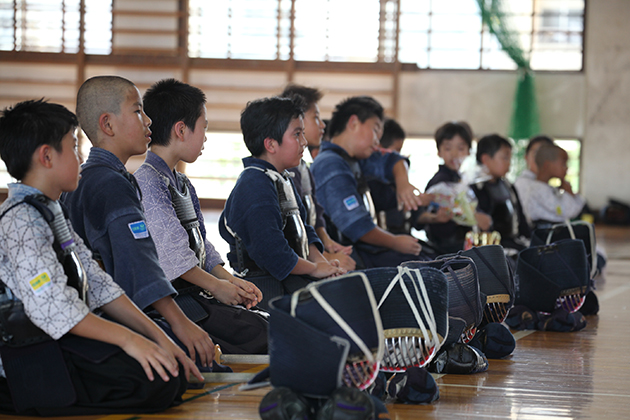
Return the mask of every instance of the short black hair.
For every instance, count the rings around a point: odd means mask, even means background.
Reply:
[[[202,113],[203,107],[206,103],[206,96],[201,90],[195,87],[174,79],[164,79],[152,85],[145,93],[143,97],[144,111],[152,121],[151,129],[152,133],[150,145],[168,146],[170,140],[171,130],[177,122],[181,121],[194,132],[196,123]]]
[[[241,114],[240,123],[241,129],[245,143],[252,156],[257,157],[261,156],[265,152],[264,139],[271,138],[281,144],[283,137],[292,119],[303,116],[305,109],[304,102],[300,96],[295,96],[290,98],[282,98],[278,97],[264,98],[249,102]]]
[[[384,116],[384,111],[382,105],[372,97],[368,96],[358,96],[348,98],[336,105],[335,109],[332,114],[329,126],[329,135],[331,139],[340,134],[345,130],[348,122],[352,115],[356,115],[362,123],[375,116],[382,120]]]
[[[395,120],[391,118],[386,118],[383,128],[383,134],[380,140],[380,145],[385,148],[390,147],[395,140],[405,140],[406,134],[404,130],[399,123]]]
[[[554,144],[554,140],[550,137],[545,135],[538,135],[536,136],[531,138],[526,148],[525,154],[528,154],[533,146],[538,143],[543,143],[548,145],[552,145]]]
[[[280,97],[289,98],[298,95],[302,97],[304,101],[305,105],[305,111],[309,110],[312,107],[320,101],[324,94],[318,89],[295,84],[288,84],[280,95]]]
[[[442,143],[446,140],[450,140],[458,135],[463,139],[470,149],[472,146],[472,140],[473,134],[469,124],[465,122],[461,121],[452,121],[444,124],[437,129],[435,133],[436,146],[439,149]]]
[[[486,154],[492,157],[503,147],[508,147],[511,151],[512,145],[508,139],[497,134],[492,134],[484,136],[478,141],[477,146],[476,159],[478,163],[482,163],[482,155]]]
[[[12,107],[5,108],[0,117],[0,156],[5,163],[9,174],[17,180],[22,180],[30,169],[33,155],[38,148],[43,145],[49,145],[58,151],[62,150],[62,141],[64,136],[78,127],[78,121],[76,115],[63,106],[40,99],[21,102]]]

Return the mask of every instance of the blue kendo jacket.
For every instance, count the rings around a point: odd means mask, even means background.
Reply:
[[[221,237],[230,244],[228,259],[233,268],[238,267],[236,253],[235,240],[226,225],[241,239],[248,256],[260,268],[267,271],[270,275],[279,280],[285,279],[295,267],[299,257],[284,237],[282,214],[279,204],[277,191],[272,179],[263,172],[255,169],[246,169],[241,174],[228,198],[224,209],[219,220],[219,230]],[[305,225],[309,244],[315,244],[319,250],[323,252],[323,246],[312,226],[306,224],[306,210],[294,186],[293,188],[297,199],[301,218]],[[243,163],[245,168],[252,166],[275,171],[275,167],[266,161],[252,157],[243,158]]]
[[[360,238],[376,227],[370,214],[363,204],[363,199],[358,192],[358,182],[347,160],[348,156],[344,149],[337,145],[329,142],[323,142],[318,155],[311,167],[317,190],[317,199],[324,208],[325,212],[339,230],[354,243],[358,242]],[[360,169],[367,180],[373,179],[381,182],[390,184],[394,184],[393,167],[398,161],[406,158],[395,152],[387,153],[375,152],[370,158],[359,161]],[[345,154],[346,159],[341,155]]]

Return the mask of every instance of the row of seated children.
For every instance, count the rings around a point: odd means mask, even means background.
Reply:
[[[3,299],[19,299],[23,305],[4,305],[5,310],[16,310],[13,314],[4,313],[2,319],[26,319],[25,323],[14,325],[3,323],[3,343],[1,347],[0,410],[6,413],[45,415],[72,415],[160,411],[179,401],[186,388],[186,377],[191,373],[201,379],[198,369],[179,347],[129,299],[123,290],[92,258],[91,252],[64,217],[58,201],[61,194],[75,189],[79,180],[79,162],[75,132],[78,122],[75,115],[60,105],[37,101],[27,101],[5,110],[0,120],[0,153],[10,174],[20,182],[9,184],[9,196],[0,208],[2,215],[0,226],[0,269],[4,292]],[[26,336],[15,342],[9,331]],[[70,251],[75,256],[69,264],[65,257]]]
[[[220,266],[222,261],[206,239],[197,196],[186,191],[191,185],[172,170],[179,160],[195,161],[205,140],[205,96],[198,90],[173,81],[155,85],[148,98],[160,120],[157,153],[149,156],[149,168],[158,166],[164,173],[146,177],[148,197],[154,201],[153,213],[177,213],[176,194],[183,195],[189,208],[186,218],[171,219],[168,227],[158,225],[169,217],[145,218],[137,180],[123,166],[131,156],[145,153],[151,138],[151,119],[145,113],[138,89],[128,80],[114,76],[99,76],[84,82],[77,96],[77,117],[61,106],[40,101],[22,103],[4,111],[0,133],[2,155],[12,176],[22,182],[10,186],[10,198],[3,206],[3,282],[24,304],[25,315],[51,339],[46,342],[59,357],[41,360],[51,369],[42,369],[41,388],[48,388],[66,371],[77,372],[48,399],[34,398],[16,378],[28,376],[11,367],[30,362],[22,351],[3,358],[6,367],[2,384],[3,411],[72,414],[159,411],[180,400],[190,373],[202,380],[199,369],[223,368],[213,362],[215,342],[234,353],[267,353],[267,319],[248,310],[264,298],[254,285],[230,274]],[[78,248],[89,291],[82,301],[69,284],[61,263],[54,258],[57,245],[44,216],[21,202],[32,202],[31,195],[51,207],[58,208],[61,192],[71,223],[64,221],[62,210],[56,224],[67,224]],[[79,123],[93,145],[79,181],[79,168],[74,131]],[[170,260],[157,252],[153,237],[164,242],[177,240],[186,259]],[[113,323],[89,314],[94,309],[146,336],[156,344]],[[169,173],[177,180],[167,200],[162,200]],[[110,384],[114,378],[125,378],[117,392]],[[101,380],[82,381],[84,375],[100,375]],[[75,340],[77,336],[97,340],[88,344]],[[69,360],[68,352],[80,355],[79,361]],[[118,361],[128,355],[141,362]],[[163,380],[154,382],[153,368]],[[89,401],[92,391],[103,397]],[[117,345],[100,349],[99,342]],[[181,364],[183,375],[179,375],[176,359]],[[92,256],[105,268],[103,272]]]
[[[490,216],[491,221],[487,229],[497,230],[501,236],[501,244],[514,258],[510,260],[515,268],[517,252],[528,247],[532,229],[552,223],[561,223],[575,218],[583,211],[584,201],[579,195],[573,193],[566,179],[568,154],[546,136],[537,136],[531,140],[526,151],[528,170],[518,178],[515,187],[505,179],[510,168],[512,144],[504,137],[495,134],[482,137],[477,144],[476,159],[482,174],[471,186],[478,204],[476,213]],[[527,325],[543,329],[574,330],[583,328],[586,324],[582,316],[597,313],[598,309],[597,297],[590,291],[578,315],[558,314],[561,319],[555,319],[543,314],[533,314],[538,323],[527,322]],[[445,161],[436,175],[429,183],[428,188],[439,182],[460,182],[462,176],[456,171],[449,170],[449,166],[454,168],[453,160],[467,156],[469,149],[459,140],[460,154],[450,155],[441,150],[440,143],[445,130],[457,130],[468,139],[468,126],[457,123],[447,123],[436,132],[439,154]],[[448,221],[424,225],[427,233],[443,247],[449,247],[453,252],[463,247],[463,237],[470,228]],[[455,240],[449,241],[448,236],[434,235],[436,228],[459,232]],[[523,311],[517,307],[511,318],[511,327],[522,327],[523,323],[514,321]],[[557,189],[549,185],[550,178],[561,179],[561,187]],[[598,266],[601,270],[606,260],[598,254]],[[529,311],[525,316],[532,318]],[[525,200],[519,199],[520,194]]]
[[[338,259],[327,260],[322,253],[322,242],[306,220],[306,210],[289,177],[279,173],[299,165],[307,142],[303,120],[305,108],[317,117],[316,100],[307,107],[297,99],[268,98],[249,103],[241,117],[243,135],[252,157],[243,159],[246,167],[226,204],[219,226],[222,236],[231,244],[230,261],[234,269],[264,290],[262,294],[255,285],[230,274],[221,267],[221,259],[206,240],[198,200],[189,181],[174,169],[179,161],[192,162],[197,159],[205,141],[205,98],[199,90],[175,81],[163,81],[152,87],[143,99],[154,121],[155,141],[149,138],[151,121],[143,109],[143,101],[132,82],[116,77],[97,77],[87,81],[79,92],[77,103],[79,122],[93,144],[78,190],[63,197],[75,228],[112,276],[142,309],[155,308],[154,318],[194,359],[196,354],[202,366],[208,366],[212,358],[213,339],[226,346],[235,345],[234,351],[266,352],[266,324],[248,312],[222,306],[217,301],[249,307],[297,289],[314,279],[338,275],[346,271]],[[338,104],[331,122],[331,142],[322,145],[322,151],[312,167],[319,198],[342,238],[349,239],[356,262],[365,266],[394,266],[403,261],[420,258],[421,246],[409,235],[393,235],[379,228],[363,204],[364,172],[396,186],[397,198],[406,210],[416,210],[428,201],[407,181],[407,160],[395,153],[375,153],[383,117],[382,107],[370,97],[355,97]],[[130,156],[145,152],[150,139],[151,151],[136,178],[129,175],[124,166]],[[350,250],[322,234],[331,255],[347,256]],[[179,215],[177,199],[180,195],[194,209],[185,217]],[[188,300],[174,301],[175,289]],[[234,318],[251,317],[239,325]],[[199,288],[210,291],[217,299],[213,299]],[[285,236],[287,226],[297,230]],[[215,321],[215,313],[220,313],[221,322]],[[173,240],[179,245],[169,248]],[[142,197],[146,216],[140,203]]]
[[[300,165],[309,140],[304,135],[307,125],[303,121],[306,108],[302,96],[287,94],[285,98],[277,97],[259,99],[248,103],[241,115],[241,127],[245,143],[252,155],[243,159],[244,169],[230,194],[219,220],[220,235],[230,244],[229,260],[236,272],[259,287],[267,299],[293,293],[315,280],[345,273],[337,259],[328,260],[324,259],[322,241],[308,221],[307,210],[300,197],[310,190],[321,204],[328,217],[325,223],[339,228],[338,216],[344,223],[342,232],[357,239],[350,241],[353,256],[359,255],[355,263],[371,266],[394,267],[405,261],[418,259],[421,249],[415,238],[409,235],[393,235],[376,226],[359,192],[360,172],[371,163],[374,171],[394,182],[397,171],[402,171],[398,180],[402,191],[408,189],[416,209],[424,197],[416,195],[407,179],[406,160],[397,154],[389,156],[376,153],[380,165],[368,162],[376,148],[382,120],[382,108],[373,98],[363,97],[350,98],[337,106],[331,120],[331,142],[323,142],[312,166],[315,189],[308,187],[298,191],[288,169]],[[379,236],[390,239],[394,248],[399,237],[403,245],[414,246],[406,254],[387,248],[388,242],[378,241]],[[321,135],[321,126],[315,117],[313,134],[317,148]],[[342,204],[337,214],[328,210],[328,203]],[[318,174],[320,170],[329,175],[324,183],[319,183]],[[465,352],[465,363],[475,363],[477,359]],[[366,245],[383,248],[376,251],[364,251]],[[305,170],[301,176],[310,178],[309,172]],[[467,346],[469,352],[476,352]]]

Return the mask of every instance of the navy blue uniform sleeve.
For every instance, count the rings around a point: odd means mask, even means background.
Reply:
[[[173,296],[177,293],[160,267],[156,249],[146,227],[141,204],[134,186],[121,174],[110,168],[93,168],[85,172],[77,189],[64,197],[74,229],[93,252],[99,254],[106,271],[138,307],[144,309],[156,301],[167,296]]]
[[[375,151],[369,158],[358,161],[364,175],[368,179],[376,179],[383,183],[388,184],[394,183],[393,168],[395,164],[401,160],[405,160],[409,165],[409,159],[396,152]]]

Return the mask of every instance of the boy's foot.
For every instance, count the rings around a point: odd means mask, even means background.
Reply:
[[[516,343],[514,337],[509,330],[504,325],[497,323],[489,323],[478,331],[473,339],[468,344],[480,350],[489,359],[499,359],[509,355],[514,351]]]
[[[310,420],[314,418],[313,411],[310,405],[304,397],[286,387],[279,387],[271,390],[262,400],[259,406],[259,413],[262,420]]]
[[[439,397],[439,390],[435,381],[431,375],[425,368],[411,367],[404,372],[398,373],[391,378],[388,385],[388,394],[399,401],[412,404],[427,404],[436,401]]]
[[[505,322],[510,328],[518,330],[532,330],[537,329],[538,317],[537,313],[531,310],[523,305],[517,305],[512,307],[509,312]]]
[[[540,331],[573,332],[578,331],[586,327],[587,322],[579,311],[572,313],[567,312],[562,309],[557,309],[550,315],[545,315],[539,314],[539,321],[537,327]]]
[[[454,343],[441,349],[432,362],[428,365],[427,369],[431,372],[437,373],[460,374],[469,374],[483,372],[488,369],[488,361],[484,354],[479,350],[466,344],[460,343]]]

